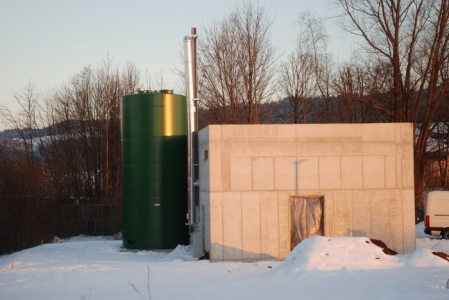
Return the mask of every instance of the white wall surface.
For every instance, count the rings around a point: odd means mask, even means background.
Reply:
[[[415,250],[414,200],[413,150],[413,127],[408,123],[374,124],[311,124],[289,125],[211,125],[199,132],[200,176],[200,203],[206,207],[205,226],[205,242],[211,261],[249,261],[271,259],[284,259],[291,250],[290,234],[289,195],[324,195],[324,231],[326,236],[364,236],[381,240],[398,253],[407,253]],[[204,156],[204,151],[208,151],[208,160]]]

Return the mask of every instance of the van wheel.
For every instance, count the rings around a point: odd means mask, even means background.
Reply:
[[[441,235],[443,239],[448,240],[449,240],[449,229],[447,229],[443,231]]]

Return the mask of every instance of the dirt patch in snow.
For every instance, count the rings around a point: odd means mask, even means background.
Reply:
[[[449,261],[449,255],[443,252],[439,252],[435,251],[431,253],[447,261]]]
[[[383,241],[374,239],[370,239],[371,243],[372,243],[377,246],[381,248],[382,248],[383,252],[388,255],[394,255],[398,254],[398,253],[391,249],[387,247],[387,246]]]
[[[374,239],[370,239],[371,243],[381,248],[382,248],[383,252],[388,255],[394,255],[398,254],[398,253],[391,249],[387,247],[385,243],[383,241]],[[449,262],[449,255],[443,252],[440,252],[434,251],[431,253]]]

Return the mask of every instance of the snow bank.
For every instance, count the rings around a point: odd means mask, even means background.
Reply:
[[[276,269],[279,271],[283,270],[287,274],[316,270],[337,270],[344,269],[353,270],[376,269],[400,267],[399,261],[395,256],[387,255],[377,246],[371,243],[370,240],[364,237],[328,237],[314,236],[303,241],[294,248],[290,254]]]

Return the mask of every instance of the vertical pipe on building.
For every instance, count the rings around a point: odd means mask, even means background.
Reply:
[[[193,136],[197,129],[195,100],[196,98],[196,72],[194,68],[196,68],[196,49],[195,44],[196,34],[196,29],[192,27],[190,35],[185,36],[184,41],[184,45],[185,51],[184,55],[185,69],[186,96],[187,108],[187,174],[187,181],[188,185],[187,189],[188,195],[188,225],[194,225],[194,177],[194,153]]]

